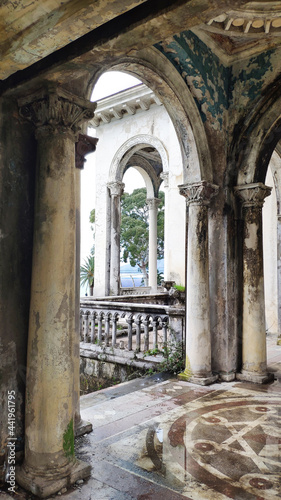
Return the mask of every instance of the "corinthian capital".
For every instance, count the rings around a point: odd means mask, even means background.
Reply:
[[[122,195],[124,190],[125,184],[120,181],[118,181],[114,182],[108,183],[108,187],[110,191],[111,196],[120,196]]]
[[[257,207],[261,208],[263,206],[265,198],[270,195],[272,188],[264,185],[263,183],[255,183],[251,184],[247,184],[234,187],[234,191],[235,195],[239,197],[242,201],[243,207]]]
[[[215,196],[218,193],[219,187],[206,181],[201,181],[196,183],[181,185],[179,187],[180,194],[184,196],[188,205],[190,204],[205,205],[209,205],[211,198]]]
[[[150,198],[146,200],[146,204],[147,204],[149,209],[151,210],[156,209],[158,208],[161,202],[161,200],[157,198]]]
[[[18,100],[19,109],[19,113],[21,117],[33,123],[37,129],[47,129],[49,130],[62,129],[70,131],[75,134],[79,131],[82,123],[91,119],[94,115],[94,111],[97,104],[79,97],[55,85],[48,85],[35,92]]]

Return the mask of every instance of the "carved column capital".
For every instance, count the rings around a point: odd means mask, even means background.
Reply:
[[[120,181],[115,181],[117,182],[112,182],[107,184],[108,187],[110,191],[111,196],[121,196],[123,193],[125,186],[125,184]]]
[[[160,172],[160,177],[163,181],[164,188],[168,188],[169,186],[169,172],[162,172],[161,174]]]
[[[49,84],[35,92],[19,99],[18,102],[20,117],[33,123],[38,131],[50,133],[51,132],[61,131],[70,132],[75,135],[79,132],[82,123],[93,118],[96,104],[75,95],[55,85]]]
[[[150,198],[146,200],[146,204],[147,204],[149,209],[151,210],[153,209],[157,209],[159,206],[161,202],[161,200],[157,198]]]
[[[200,205],[204,205],[208,206],[212,197],[218,194],[219,187],[206,181],[200,181],[195,183],[189,184],[180,185],[179,188],[180,194],[184,196],[186,200],[187,205],[194,204]]]
[[[251,207],[262,208],[265,198],[270,195],[272,188],[264,185],[263,183],[253,183],[251,184],[247,184],[234,187],[234,191],[235,195],[239,197],[242,201],[242,207]]]

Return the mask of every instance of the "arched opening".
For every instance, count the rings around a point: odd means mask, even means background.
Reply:
[[[267,362],[267,350],[266,333],[277,336],[279,328],[280,281],[279,277],[280,269],[279,221],[280,193],[280,158],[278,154],[278,142],[280,138],[280,111],[278,107],[279,98],[274,102],[271,95],[268,99],[266,94],[257,107],[258,112],[249,118],[246,125],[241,134],[241,140],[236,147],[239,152],[238,186],[234,189],[242,201],[243,250],[240,254],[243,269],[242,276],[243,298],[242,311],[242,370],[238,377],[256,382],[264,382],[272,378],[272,374],[268,373]],[[262,114],[258,113],[267,104],[266,111]]]
[[[120,273],[118,267],[119,257],[113,257],[115,241],[119,249],[114,252],[120,254],[120,244],[112,232],[112,221],[114,217],[112,210],[112,196],[121,196],[121,194],[112,194],[109,187],[113,183],[122,183],[127,172],[134,170],[142,173],[146,187],[148,200],[157,199],[160,185],[165,186],[165,250],[164,279],[173,280],[178,284],[185,285],[185,199],[179,195],[178,187],[184,180],[182,153],[172,121],[162,103],[154,92],[143,84],[136,82],[135,86],[99,100],[95,116],[88,133],[99,138],[99,146],[93,158],[96,171],[95,184],[98,188],[95,211],[96,228],[95,233],[95,297],[120,293]],[[157,267],[154,266],[152,288],[157,290]],[[150,243],[151,263],[157,254]],[[82,213],[84,195],[82,193]],[[119,75],[118,71],[110,73]],[[189,153],[190,160],[195,161]]]

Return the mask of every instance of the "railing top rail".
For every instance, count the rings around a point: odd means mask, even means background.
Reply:
[[[146,304],[142,304],[125,302],[97,301],[80,301],[80,308],[87,309],[92,309],[99,310],[103,309],[110,310],[116,310],[116,309],[124,311],[135,312],[141,312],[159,314],[167,314],[170,306],[164,305]]]

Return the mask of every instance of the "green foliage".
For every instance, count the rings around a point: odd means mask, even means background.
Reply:
[[[175,340],[170,340],[161,350],[157,347],[149,350],[144,353],[144,356],[155,356],[159,354],[163,355],[164,359],[156,368],[150,369],[151,373],[160,372],[166,372],[176,374],[183,372],[185,368],[185,359],[184,346],[183,342],[178,342]]]
[[[146,202],[147,198],[146,188],[140,188],[134,190],[132,194],[124,193],[121,199],[121,232],[120,237],[122,258],[125,263],[129,260],[131,266],[138,266],[144,277],[145,283],[147,285],[147,273],[149,246],[149,210]],[[164,193],[159,191],[159,198],[161,202],[158,209],[157,231],[158,235],[157,242],[157,254],[158,258],[163,258],[164,246]]]
[[[95,242],[95,209],[92,209],[89,216],[89,221],[92,225],[91,224],[91,229],[93,233],[93,238]],[[95,243],[94,243],[91,249],[91,255],[94,255],[95,253]]]
[[[81,286],[88,284],[90,287],[93,286],[94,282],[94,268],[95,266],[94,261],[94,257],[95,256],[91,255],[84,259],[84,265],[80,265],[80,282]]]
[[[181,285],[175,285],[172,287],[181,292],[185,292],[185,286]]]
[[[163,372],[167,372],[175,374],[181,373],[183,370],[184,372],[185,364],[184,347],[183,342],[177,342],[174,340],[168,343],[163,349],[163,352],[165,359],[160,365],[159,371]]]
[[[163,354],[163,351],[159,350],[157,346],[156,348],[152,349],[150,349],[144,353],[144,356],[155,356],[159,354]]]

